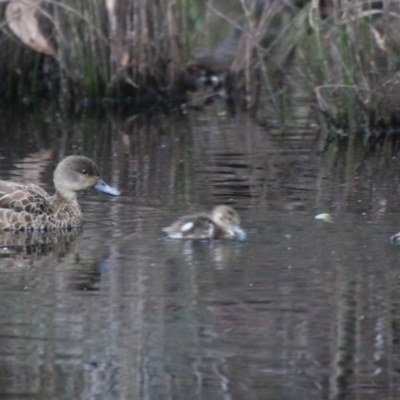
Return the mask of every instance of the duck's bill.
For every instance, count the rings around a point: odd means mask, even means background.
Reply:
[[[122,193],[117,189],[112,187],[107,184],[101,179],[99,178],[97,182],[94,187],[96,190],[107,194],[115,196],[118,196]]]
[[[242,228],[238,227],[234,227],[233,232],[234,230],[235,238],[235,239],[240,240],[245,240],[246,238],[246,233]]]

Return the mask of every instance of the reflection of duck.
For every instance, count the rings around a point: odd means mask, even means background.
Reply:
[[[182,217],[170,226],[162,229],[167,233],[169,237],[179,239],[212,239],[225,238],[243,240],[247,236],[240,226],[240,218],[237,212],[229,206],[221,205],[214,208],[211,215],[203,213],[190,215]]]
[[[23,184],[5,181],[0,181],[0,230],[47,230],[80,226],[82,219],[81,211],[77,199],[77,192],[91,187],[108,194],[116,196],[120,194],[118,190],[107,185],[99,176],[98,166],[90,159],[82,156],[68,156],[59,163],[54,172],[55,195],[51,196],[38,186],[34,184]]]
[[[13,232],[15,231],[0,232],[0,258],[2,267],[4,259],[8,258],[12,259],[18,256],[29,259],[34,256],[41,256],[50,253],[55,250],[59,253],[64,253],[69,252],[74,245],[77,239],[82,235],[82,228],[76,228],[71,230],[54,230],[46,232],[29,231],[19,232],[21,231]]]

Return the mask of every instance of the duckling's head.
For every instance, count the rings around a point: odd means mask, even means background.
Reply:
[[[240,219],[239,215],[232,207],[224,205],[219,205],[214,208],[212,212],[212,218],[216,223],[225,228],[226,228],[232,232],[232,236],[240,240],[245,239],[246,235],[244,231],[240,226]]]
[[[231,226],[229,227],[235,226],[239,226],[240,224],[240,218],[238,214],[232,207],[224,205],[220,205],[215,207],[212,212],[212,216],[213,220],[221,224]]]
[[[116,189],[111,187],[102,180],[99,175],[99,169],[95,162],[88,158],[83,156],[77,156],[73,155],[65,158],[58,164],[54,172],[54,183],[56,191],[66,198],[72,198],[76,196],[76,192],[92,187],[97,190],[112,195],[117,196],[121,193]]]

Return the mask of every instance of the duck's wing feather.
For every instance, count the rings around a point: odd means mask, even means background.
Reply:
[[[0,230],[28,230],[33,227],[34,217],[33,215],[25,211],[21,212],[16,212],[11,209],[0,208]]]
[[[50,209],[50,204],[48,200],[51,197],[42,189],[36,185],[24,185],[16,183],[4,181],[0,181],[0,208],[3,209],[10,210],[17,213],[24,212],[34,215],[40,215],[46,212]]]

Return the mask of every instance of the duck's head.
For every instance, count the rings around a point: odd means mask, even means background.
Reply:
[[[214,208],[212,212],[212,219],[218,224],[232,231],[234,237],[240,240],[245,239],[246,235],[244,231],[240,226],[240,219],[239,215],[232,207],[224,205],[219,205]]]
[[[117,196],[121,193],[115,188],[113,188],[106,184],[99,176],[99,169],[95,162],[88,158],[83,156],[77,156],[73,155],[65,158],[58,164],[54,172],[54,183],[56,191],[68,199],[76,196],[76,192],[84,190],[92,187],[97,190],[112,195]]]

